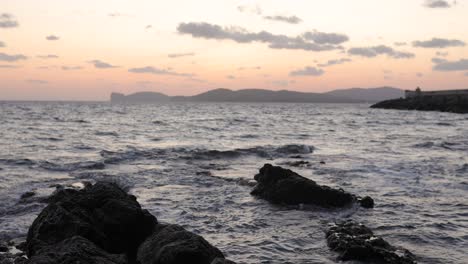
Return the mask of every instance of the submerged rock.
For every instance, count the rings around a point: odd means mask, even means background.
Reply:
[[[170,225],[164,226],[160,225],[156,231],[139,247],[137,258],[141,264],[176,264],[181,263],[202,264],[210,264],[217,258],[224,259],[224,256],[220,250],[210,244],[203,238],[186,230],[178,225]],[[230,263],[228,262],[217,262],[220,263]]]
[[[301,204],[312,204],[324,207],[343,207],[348,206],[358,201],[357,197],[340,189],[336,189],[326,186],[319,185],[315,182],[311,180],[301,176],[293,171],[269,164],[265,164],[254,178],[258,182],[251,194],[262,198],[274,203],[282,203],[294,205]],[[360,204],[364,207],[369,207],[371,198],[366,196],[365,202]]]
[[[49,204],[39,215],[35,220],[29,230],[27,240],[27,251],[29,258],[37,255],[42,248],[49,247],[72,237],[79,236],[85,238],[110,253],[126,253],[134,256],[138,246],[152,231],[157,222],[156,218],[147,211],[142,209],[134,196],[128,194],[115,184],[100,182],[80,190],[64,189],[57,192],[49,198]]]
[[[374,236],[373,232],[370,229],[363,225],[352,221],[346,221],[330,228],[326,233],[327,243],[331,250],[341,253],[338,258],[343,261],[354,260],[372,263],[393,264],[411,264],[416,263],[414,255],[405,249],[400,249],[393,246],[380,237]]]

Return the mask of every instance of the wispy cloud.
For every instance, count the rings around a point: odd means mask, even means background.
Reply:
[[[192,52],[187,52],[189,53],[176,53],[168,54],[168,57],[171,58],[177,58],[182,57],[193,56],[196,54]]]
[[[197,23],[192,22],[190,23],[180,23],[177,29],[180,34],[188,34],[195,38],[200,38],[222,40],[231,40],[240,43],[262,42],[268,44],[271,49],[287,49],[313,51],[327,51],[332,50],[341,49],[343,47],[334,45],[348,40],[347,36],[333,33],[313,32],[307,32],[299,36],[293,37],[282,35],[273,34],[267,31],[253,32],[249,32],[244,29],[236,27],[223,27],[216,25],[203,22]]]
[[[24,60],[28,59],[28,57],[22,54],[8,55],[10,54],[0,53],[0,61],[15,62],[15,61]]]
[[[431,48],[439,48],[458,47],[462,47],[466,45],[466,43],[460,40],[454,39],[433,38],[431,40],[421,41],[415,41],[412,43],[414,47]]]
[[[195,76],[192,74],[175,72],[169,69],[163,69],[157,68],[150,66],[144,66],[146,67],[135,68],[131,68],[127,71],[134,73],[145,73],[157,75],[169,75],[176,76],[191,77]]]
[[[348,54],[353,55],[371,58],[371,57],[375,57],[379,55],[386,55],[392,58],[399,59],[403,59],[412,58],[415,56],[413,53],[394,50],[393,48],[383,45],[378,45],[380,46],[364,47],[358,47],[352,48],[348,50]]]
[[[79,66],[62,66],[61,69],[66,71],[77,70],[83,69],[83,67]]]
[[[254,70],[260,70],[263,68],[260,66],[256,66],[252,67],[241,67],[237,68],[238,71],[249,70],[249,69]]]
[[[36,79],[30,79],[26,80],[26,81],[33,84],[37,84],[41,85],[48,84],[48,81],[44,80]]]
[[[326,67],[336,65],[342,64],[347,62],[351,62],[352,60],[348,58],[343,58],[339,59],[335,59],[329,60],[325,63],[321,64],[318,64],[319,67]]]
[[[59,56],[54,54],[49,54],[45,55],[38,55],[37,58],[44,59],[52,59],[59,58]]]
[[[0,41],[0,47],[4,47],[7,45],[2,41]]]
[[[451,7],[450,3],[448,1],[442,0],[425,0],[423,5],[426,7],[431,8],[447,8]]]
[[[436,58],[435,58],[431,61],[436,64],[433,66],[433,70],[438,71],[464,71],[468,70],[468,59],[461,59],[457,61],[449,61],[444,59]]]
[[[320,76],[324,74],[325,73],[324,70],[317,68],[309,66],[307,66],[307,67],[293,71],[291,71],[289,75],[292,76]]]
[[[261,15],[263,12],[263,11],[259,5],[239,5],[238,7],[237,5],[237,10],[242,13],[249,13],[257,15]]]
[[[55,35],[48,35],[47,37],[46,35],[46,40],[52,41],[56,41],[60,39],[61,38]]]
[[[298,24],[302,22],[302,21],[303,20],[296,16],[288,16],[277,15],[273,16],[264,16],[263,18],[267,20],[276,21],[292,24]]]
[[[0,65],[0,68],[18,68],[21,66],[15,65]]]
[[[395,42],[394,45],[397,46],[406,46],[407,44],[407,42]]]
[[[100,60],[92,60],[87,62],[93,64],[95,68],[104,69],[112,68],[116,68],[120,66],[118,66],[112,65],[106,62],[104,62]]]
[[[227,75],[226,78],[228,79],[232,79],[230,80],[236,79],[236,76],[232,75]]]
[[[436,56],[443,57],[449,56],[448,55],[449,53],[448,52],[444,52],[438,51],[437,53],[436,51]]]
[[[290,86],[288,85],[292,84],[296,82],[293,80],[276,80],[271,82],[274,86],[285,87]]]
[[[11,14],[6,13],[2,13],[1,15],[0,13],[0,28],[9,28],[18,27],[19,25],[19,24]]]

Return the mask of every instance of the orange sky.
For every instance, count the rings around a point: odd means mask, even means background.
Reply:
[[[61,0],[3,0],[0,15],[0,100],[107,100],[111,91],[127,93],[139,91],[157,91],[172,95],[190,95],[220,87],[235,89],[250,88],[283,89],[313,92],[320,92],[340,88],[390,86],[412,89],[420,85],[424,90],[468,88],[468,46],[467,1],[436,1],[446,3],[444,7],[425,0],[372,0],[286,1],[274,0],[254,1],[208,0],[204,1],[102,0],[65,1]],[[324,65],[330,60],[341,61],[333,65]],[[326,51],[311,50],[327,47]]]

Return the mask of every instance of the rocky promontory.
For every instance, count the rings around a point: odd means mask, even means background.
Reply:
[[[383,101],[375,104],[370,107],[373,108],[390,109],[403,110],[410,110],[431,111],[435,111],[457,113],[465,114],[468,113],[468,96],[418,96],[420,97],[415,97],[395,99]]]

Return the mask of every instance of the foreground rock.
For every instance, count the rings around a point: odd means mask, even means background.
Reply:
[[[187,231],[179,225],[168,225],[166,226],[162,226],[141,245],[138,251],[138,261],[142,264],[161,264],[182,263],[209,264],[219,257],[221,261],[224,257],[221,251],[210,244],[202,237]],[[217,262],[220,263],[229,263],[227,262]]]
[[[410,110],[433,111],[447,112],[458,113],[468,113],[468,97],[431,97],[425,96],[423,97],[404,98],[383,101],[378,103],[371,106],[371,108],[393,109],[400,110]]]
[[[116,264],[137,263],[137,251],[142,264],[177,264],[181,263],[210,264],[217,258],[224,259],[224,255],[218,250],[201,237],[190,232],[177,225],[161,225],[147,210],[143,210],[134,196],[128,194],[115,184],[99,182],[94,185],[87,185],[83,190],[63,189],[58,191],[48,199],[49,204],[39,215],[30,227],[26,243],[26,249],[29,260],[21,257],[9,256],[4,262],[0,257],[0,263],[7,263],[52,264],[73,264],[77,263],[86,264]]]
[[[251,194],[262,198],[274,203],[281,203],[293,205],[302,204],[311,204],[329,208],[350,206],[355,202],[359,202],[364,207],[371,208],[375,205],[371,197],[365,197],[361,199],[340,189],[334,189],[327,186],[322,186],[311,180],[301,176],[293,171],[269,164],[265,164],[254,178],[258,182]]]
[[[376,237],[370,229],[363,225],[350,221],[346,221],[330,228],[326,233],[327,243],[332,250],[340,253],[339,259],[343,261],[354,260],[372,263],[399,264],[411,264],[415,263],[415,257],[407,250],[394,247],[380,237]]]

